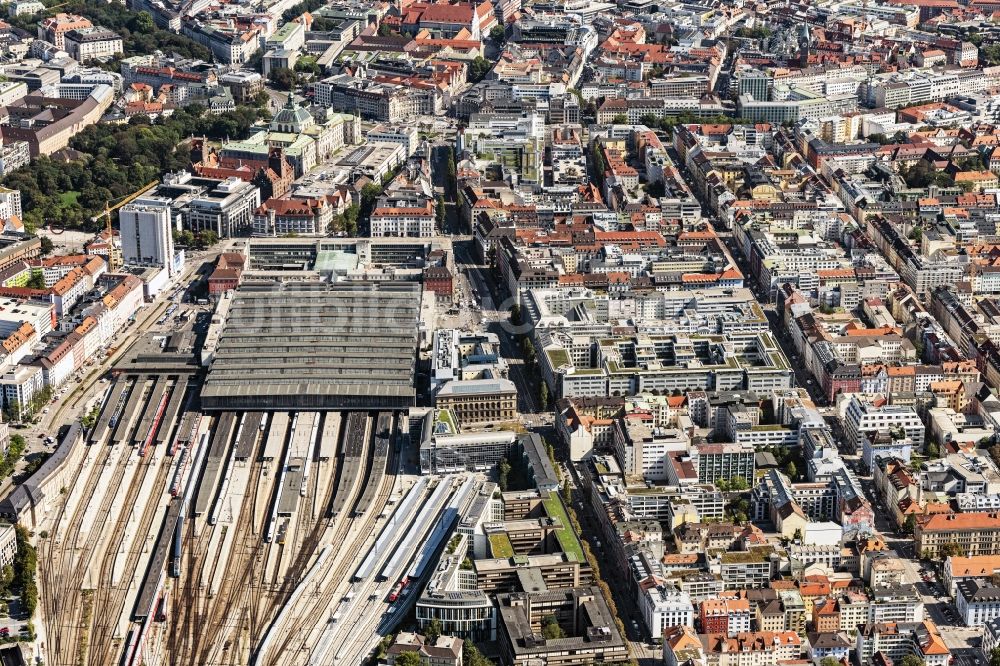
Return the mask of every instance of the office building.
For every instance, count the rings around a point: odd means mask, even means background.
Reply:
[[[498,641],[503,663],[515,666],[527,666],[538,663],[558,663],[565,666],[571,666],[628,660],[628,648],[599,589],[595,587],[553,591],[503,594],[497,596],[500,617]],[[555,616],[566,637],[557,639],[541,639],[537,628],[542,617]]]
[[[980,579],[972,579],[959,582],[956,587],[955,604],[962,622],[968,627],[981,627],[1000,616],[1000,588],[988,581]]]
[[[666,628],[677,626],[693,626],[694,616],[694,608],[689,594],[671,585],[640,585],[638,604],[643,620],[650,635],[656,637],[661,636]]]
[[[173,231],[171,200],[164,197],[149,196],[140,198],[120,209],[119,214],[119,221],[123,258],[126,263],[132,265],[166,267],[171,275],[174,271],[174,256]]]
[[[64,34],[65,49],[70,56],[81,63],[93,60],[104,60],[123,53],[123,39],[116,33],[101,27],[90,27],[71,30]]]
[[[915,550],[922,557],[935,558],[940,556],[942,547],[946,544],[953,543],[960,545],[968,556],[983,555],[1000,555],[1000,514],[984,512],[966,512],[918,516],[914,532]]]

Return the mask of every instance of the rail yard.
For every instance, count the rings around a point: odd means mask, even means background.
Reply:
[[[416,581],[450,529],[458,506],[469,499],[473,477],[421,477],[401,474],[401,451],[409,430],[405,414],[396,412],[199,412],[196,378],[183,373],[119,370],[104,395],[98,418],[83,438],[84,454],[73,484],[64,487],[58,509],[39,523],[55,536],[42,544],[40,582],[46,635],[52,664],[304,664],[359,663],[407,606],[411,582]]]

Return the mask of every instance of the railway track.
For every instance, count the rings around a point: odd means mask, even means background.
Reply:
[[[311,477],[306,496],[300,500],[299,525],[294,529],[295,542],[269,544],[262,539],[269,512],[266,506],[261,511],[261,503],[269,504],[272,494],[268,489],[277,478],[264,476],[264,469],[272,464],[263,460],[263,456],[252,455],[249,490],[241,505],[236,525],[228,528],[236,530],[229,557],[224,566],[225,573],[217,594],[210,598],[205,595],[210,572],[204,569],[212,528],[205,526],[184,570],[188,573],[182,592],[172,597],[174,623],[169,631],[168,643],[171,663],[244,664],[250,647],[270,621],[276,611],[291,592],[327,526],[325,515],[313,520],[307,508],[317,501],[317,496],[331,491],[327,485],[320,486],[318,473]],[[263,564],[268,548],[274,548],[273,554],[280,558],[285,548],[294,549],[295,557],[289,570],[278,579],[269,580]],[[266,445],[265,435],[255,446],[255,453]],[[205,633],[199,630],[207,626],[215,627],[215,632]]]
[[[170,624],[167,640],[170,656],[169,663],[178,666],[185,666],[190,662],[179,660],[178,655],[185,654],[189,643],[195,639],[196,627],[200,627],[198,611],[196,606],[197,590],[201,582],[201,574],[210,541],[210,531],[204,530],[199,534],[195,533],[196,520],[193,514],[194,497],[192,495],[191,502],[183,528],[187,533],[182,535],[181,563],[179,568],[185,581],[181,584],[178,580],[179,593],[172,594],[171,617],[175,619]],[[218,424],[218,416],[213,416],[209,424],[208,432],[213,432]],[[192,477],[201,474],[201,470],[192,468],[191,473]],[[208,440],[203,445],[208,446]]]
[[[82,604],[78,603],[82,590],[73,587],[75,576],[64,574],[68,571],[77,572],[73,564],[76,543],[80,533],[86,509],[96,492],[103,470],[110,461],[113,451],[96,449],[95,456],[98,460],[91,470],[79,502],[69,518],[67,528],[57,545],[55,538],[42,540],[39,560],[44,592],[41,596],[45,613],[46,629],[51,648],[50,657],[56,666],[76,664],[74,656],[78,633],[82,629],[76,619],[77,612],[82,610]],[[68,500],[61,503],[54,522],[56,534],[66,514]],[[73,613],[72,619],[67,618],[67,613]]]
[[[353,567],[357,566],[357,558],[365,547],[369,545],[367,538],[357,539],[353,542],[348,557],[340,559],[341,563],[333,573],[333,580],[338,582],[323,592],[310,610],[305,616],[313,619],[314,623],[317,615],[312,614],[323,608],[329,608],[335,598],[339,581],[345,580]],[[392,491],[396,476],[387,473],[383,478],[382,485],[374,501],[371,512],[360,529],[360,534],[367,535],[371,533],[375,526],[379,514],[384,510]]]
[[[317,491],[313,497],[312,506],[317,526],[323,525],[325,531],[333,521],[331,508],[337,491],[340,486],[340,477],[344,471],[344,467],[340,462],[338,456],[334,455],[329,458],[331,466],[329,473],[329,487],[327,491],[321,494]],[[263,635],[278,606],[276,596],[272,598],[272,604],[265,616],[260,609],[261,596],[251,597],[251,608],[252,618],[250,634],[251,639],[255,642]],[[318,486],[319,472],[313,476],[313,483]],[[314,548],[319,546],[317,542]]]
[[[314,522],[312,529],[304,539],[294,562],[285,578],[285,582],[282,586],[280,596],[283,604],[287,602],[301,579],[312,556],[317,551],[323,536],[334,521],[324,510]],[[338,526],[332,544],[341,543],[347,534],[344,528],[355,521],[348,517],[354,514],[353,510],[342,517],[348,518],[347,522],[333,523]],[[347,504],[353,507],[360,502],[363,491],[363,485],[354,484]],[[276,654],[284,654],[297,633],[297,629],[287,633]],[[338,473],[333,473],[331,477],[330,499],[328,504],[332,504],[333,499],[332,494],[336,492],[339,480]],[[362,447],[367,459],[371,462],[374,452],[365,438]],[[313,498],[303,498],[310,501],[299,504],[304,507],[312,503]],[[297,628],[301,625],[302,620],[297,620]],[[349,434],[345,432],[345,437]]]
[[[209,610],[205,621],[217,631],[212,634],[202,634],[202,638],[188,654],[192,655],[190,663],[209,664],[230,663],[239,664],[239,648],[232,643],[238,643],[242,627],[249,622],[247,607],[260,586],[255,579],[259,557],[265,544],[253,528],[256,501],[260,490],[260,480],[263,463],[256,460],[251,466],[250,480],[250,494],[244,497],[235,529],[237,530],[230,556],[226,561],[224,577],[218,594],[209,601]],[[234,611],[238,607],[239,616],[236,623],[237,635],[234,640],[227,631],[234,626],[226,621]],[[230,660],[224,661],[228,651]]]
[[[92,449],[98,457],[56,552],[42,559],[45,565],[42,574],[47,597],[52,599],[44,607],[55,664],[79,664],[85,656],[77,653],[85,647],[90,653],[95,638],[90,634],[92,617],[83,617],[84,599],[83,583],[116,496],[112,489],[121,488],[131,455],[131,448],[94,445]],[[77,546],[88,508],[93,502],[98,486],[108,481],[104,476],[114,455],[119,457],[109,484],[82,547]],[[99,608],[102,614],[111,613],[96,597],[109,592],[110,584],[97,586],[95,596],[88,599],[90,608]],[[124,522],[119,518],[112,541],[114,554],[123,538]],[[54,524],[56,532],[66,515],[66,502],[62,503]],[[136,499],[130,488],[130,494],[123,507],[133,506]],[[87,634],[86,646],[82,640],[85,630]],[[103,572],[99,581],[105,580]],[[56,617],[62,621],[54,624]],[[73,614],[68,622],[67,614]],[[102,572],[108,570],[102,565]]]
[[[119,551],[123,543],[131,512],[126,510],[118,521],[100,568],[99,584],[95,592],[93,606],[98,612],[94,614],[94,623],[91,629],[87,664],[108,664],[114,662],[113,649],[114,631],[125,609],[132,580],[142,554],[141,542],[150,532],[152,524],[157,515],[162,515],[162,510],[158,502],[148,502],[136,531],[136,540],[126,558],[123,578],[118,586],[112,586],[111,582]],[[154,466],[153,458],[143,459],[142,473],[132,481],[124,507],[134,507],[150,468]],[[161,461],[154,483],[154,492],[162,493],[168,482],[171,466]]]
[[[264,475],[274,464],[257,455],[267,443],[267,433],[256,442],[249,472],[250,482],[234,523],[222,529],[235,530],[227,560],[214,565],[207,560],[213,551],[212,536],[215,528],[189,515],[184,526],[181,575],[170,596],[169,626],[166,630],[165,663],[179,666],[192,664],[245,665],[269,630],[276,636],[266,654],[256,654],[258,664],[302,663],[300,646],[327,619],[328,607],[367,543],[394,489],[399,456],[394,446],[380,462],[384,465],[377,479],[377,493],[368,492],[368,509],[358,512],[365,494],[362,482],[351,484],[345,510],[336,518],[330,512],[343,470],[338,456],[330,456],[333,466],[320,473],[316,447],[310,452],[315,466],[285,538],[267,543],[263,538],[270,517],[271,489],[279,477]],[[289,602],[320,549],[330,543],[338,553],[316,572],[317,589],[298,602],[305,610],[282,619],[280,610]],[[365,478],[373,473],[374,449],[365,436],[361,458],[367,461]],[[213,569],[222,577],[216,595],[209,592]],[[281,562],[282,555],[288,559],[287,565],[274,567],[273,576],[265,562]]]
[[[376,494],[367,511],[362,515],[355,515],[357,506],[362,501],[364,493],[359,487],[352,502],[352,511],[346,515],[355,516],[340,524],[330,543],[335,544],[347,544],[346,538],[353,532],[358,535],[345,549],[341,548],[337,557],[330,561],[330,568],[319,580],[332,582],[320,588],[304,612],[296,614],[296,620],[278,649],[277,654],[292,656],[291,664],[301,651],[293,649],[295,640],[306,640],[316,626],[325,624],[331,606],[335,598],[341,581],[346,580],[351,568],[357,565],[357,557],[368,544],[368,536],[373,532],[379,516],[383,511],[394,488],[398,460],[395,447],[391,447],[385,470]],[[369,456],[374,457],[374,450],[369,450]]]
[[[74,558],[74,550],[64,551],[65,558],[61,567],[62,576],[67,578],[68,582],[64,590],[66,597],[60,600],[65,602],[65,607],[82,608],[83,592],[83,583],[93,555],[114,501],[114,493],[109,491],[103,497],[97,514],[98,520],[92,525],[78,557]],[[115,469],[114,476],[108,488],[117,488],[121,486],[126,471],[129,456],[127,451],[120,451],[121,458]],[[72,653],[76,653],[80,643],[78,635],[71,645]],[[79,621],[78,632],[89,628]],[[74,534],[73,542],[75,543],[79,534],[79,527]],[[71,659],[67,664],[77,663],[77,659]],[[74,522],[82,524],[83,516]],[[89,503],[84,506],[84,512]],[[68,538],[64,543],[69,543]],[[57,607],[56,612],[61,612]],[[113,455],[113,451],[107,455]]]
[[[52,536],[39,540],[39,577],[42,585],[39,622],[44,623],[47,638],[46,661],[52,666],[78,666],[80,658],[77,652],[82,636],[85,607],[93,607],[88,601],[85,605],[81,585],[85,568],[77,563],[77,543],[87,511],[99,486],[107,480],[102,478],[114,452],[107,446],[90,453],[94,457],[88,475],[79,470],[67,484],[67,490],[85,484],[72,511],[68,512],[68,503],[73,493],[66,492],[52,521],[45,521]],[[100,363],[84,369],[84,378],[52,409],[52,413],[42,420],[40,428],[54,430],[70,416],[79,416],[79,408],[92,397],[98,379],[126,355],[152,321],[159,317],[170,303],[166,300],[146,310],[137,325],[120,340],[117,348]],[[182,280],[189,279],[195,268],[186,269]]]
[[[142,554],[141,543],[149,534],[154,520],[162,511],[158,500],[154,502],[148,501],[138,524],[132,546],[125,560],[123,581],[117,586],[111,585],[119,553],[124,541],[126,529],[150,469],[156,465],[156,452],[152,451],[139,459],[130,451],[138,451],[138,447],[129,447],[125,449],[126,467],[128,458],[138,459],[141,472],[133,478],[123,505],[124,509],[116,524],[99,569],[98,586],[94,594],[93,607],[97,610],[90,633],[87,664],[112,663],[114,631],[124,611],[133,577]],[[153,496],[158,498],[167,489],[171,466],[161,458],[152,490]],[[141,420],[133,428],[132,439],[145,440],[152,422],[145,424]],[[166,450],[161,450],[161,456],[166,456]]]

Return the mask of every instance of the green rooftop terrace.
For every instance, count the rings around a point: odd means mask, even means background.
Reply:
[[[438,423],[444,423],[449,429],[451,433],[457,433],[458,431],[451,410],[447,409],[438,410],[437,419]]]
[[[547,517],[559,520],[561,527],[555,533],[561,549],[566,553],[576,557],[578,562],[585,562],[582,547],[569,519],[568,515],[557,493],[549,493],[548,498],[543,501]]]
[[[514,551],[507,533],[496,533],[489,536],[492,555],[496,558],[509,558],[514,556]]]
[[[563,349],[551,349],[546,351],[547,354],[550,360],[550,365],[555,368],[564,365],[570,365],[570,358],[568,353]]]

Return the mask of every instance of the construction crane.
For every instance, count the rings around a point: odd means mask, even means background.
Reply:
[[[143,195],[155,186],[159,184],[159,180],[154,180],[144,186],[140,189],[119,199],[117,203],[112,206],[110,201],[106,202],[105,211],[91,218],[91,222],[98,222],[102,217],[106,218],[106,229],[109,244],[108,261],[110,270],[114,271],[119,268],[117,258],[114,251],[113,234],[111,219],[111,212],[119,209]]]

